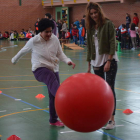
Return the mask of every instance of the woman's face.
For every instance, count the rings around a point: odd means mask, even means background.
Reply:
[[[47,40],[45,41],[49,40],[52,34],[52,27],[48,27],[50,28],[47,28],[43,31],[41,33],[41,37],[45,40]]]
[[[90,16],[96,23],[98,21],[99,15],[98,11],[94,9],[91,9],[90,12]]]

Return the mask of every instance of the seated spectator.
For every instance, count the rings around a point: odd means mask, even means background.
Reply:
[[[8,39],[9,37],[8,32],[6,30],[5,33],[3,35],[3,39]]]
[[[11,30],[10,35],[10,41],[14,41],[14,32],[15,31]]]
[[[16,30],[14,32],[14,40],[18,40],[18,34]]]
[[[29,40],[31,37],[32,39],[32,35],[29,30],[26,35],[26,39]]]
[[[21,30],[21,33],[19,35],[19,40],[25,40],[25,36]]]
[[[3,36],[1,32],[0,33],[0,40],[4,39],[3,38]]]
[[[31,27],[29,27],[29,31],[32,35],[33,38],[34,36],[34,31],[32,31]]]
[[[25,37],[26,35],[26,33],[23,28],[22,31],[24,35]]]

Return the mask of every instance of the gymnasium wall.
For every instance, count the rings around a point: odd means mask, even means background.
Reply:
[[[53,14],[53,10],[50,8],[44,9],[42,5],[41,0],[22,0],[22,4],[23,5],[19,6],[19,0],[0,0],[0,30],[3,34],[4,31],[17,30],[19,33],[23,27],[27,31],[30,26],[34,31],[34,25],[37,19],[38,18],[43,18],[46,12],[51,12],[49,13]]]
[[[140,2],[136,2],[134,3],[129,4],[127,3],[102,3],[100,4],[103,9],[104,12],[107,17],[111,20],[112,20],[116,27],[122,24],[123,22],[125,25],[126,21],[125,23],[126,17],[126,13],[129,13],[131,16],[131,22],[133,18],[133,13],[138,13],[140,19]],[[84,13],[85,15],[86,4],[82,5],[75,5],[71,8],[70,9],[70,22],[72,22],[76,19],[78,18],[80,20],[82,17]]]

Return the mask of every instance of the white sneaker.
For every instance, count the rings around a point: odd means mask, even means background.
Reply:
[[[106,127],[105,128],[106,130],[110,130],[115,128],[115,121],[109,121]]]

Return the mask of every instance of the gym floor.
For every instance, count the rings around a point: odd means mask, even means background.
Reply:
[[[106,130],[103,128],[94,132],[88,133],[82,133],[76,132],[66,127],[62,128],[59,128],[49,125],[48,97],[48,93],[47,88],[44,84],[39,82],[35,79],[31,70],[31,65],[30,54],[28,54],[19,60],[19,61],[15,66],[11,62],[11,58],[25,45],[26,41],[17,41],[13,42],[7,41],[0,41],[0,91],[3,91],[0,95],[0,134],[1,140],[5,140],[12,135],[16,135],[22,139],[20,140],[86,140],[140,140],[140,93],[139,89],[140,77],[140,58],[138,55],[140,52],[140,48],[134,51],[130,50],[123,50],[122,52],[118,52],[119,59],[118,66],[118,71],[116,79],[116,85],[117,107],[115,119],[116,121],[116,128],[112,130]],[[60,77],[61,83],[70,76],[77,73],[82,73],[87,71],[86,52],[86,48],[83,50],[76,50],[64,49],[65,54],[72,59],[76,66],[74,70],[69,66],[62,62],[60,64]],[[122,112],[126,109],[130,109],[134,112],[128,116]],[[42,94],[46,97],[39,101],[35,96],[39,94]]]

